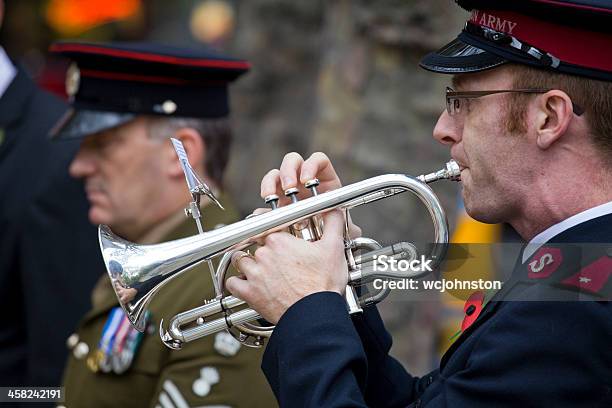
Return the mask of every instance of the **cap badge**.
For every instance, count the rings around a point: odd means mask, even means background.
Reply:
[[[488,27],[493,29],[499,31],[509,34],[513,34],[513,29],[517,26],[517,22],[514,22],[488,13],[484,11],[477,10],[473,10],[470,20],[474,23],[479,25]]]
[[[65,86],[66,92],[69,97],[73,97],[78,92],[80,84],[80,71],[76,63],[72,63],[68,69],[66,73],[66,77]]]
[[[163,113],[169,115],[173,114],[177,109],[177,105],[174,101],[170,100],[167,100],[163,102],[164,103],[154,105],[153,110],[158,113]]]

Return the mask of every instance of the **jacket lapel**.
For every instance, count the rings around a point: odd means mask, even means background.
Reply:
[[[15,131],[15,127],[19,126],[23,114],[27,111],[29,102],[35,90],[35,86],[25,72],[18,67],[16,75],[0,99],[0,129],[3,135],[0,145],[0,160],[10,150],[10,146],[14,145],[16,136]]]
[[[491,318],[501,303],[499,300],[503,298],[519,281],[517,280],[511,279],[503,285],[503,286],[484,307],[477,319],[465,330],[458,337],[450,346],[441,359],[440,364],[440,370],[442,370],[449,360],[452,355],[469,337],[476,330],[483,324]],[[520,262],[515,268],[515,270],[520,266]],[[513,271],[513,278],[515,274]]]
[[[440,366],[440,370],[442,370],[456,350],[464,343],[467,338],[483,324],[490,319],[499,307],[502,302],[500,302],[516,285],[524,281],[525,268],[522,262],[522,250],[514,267],[511,279],[503,285],[502,289],[487,303],[481,313],[473,324],[462,333],[449,348],[441,359]],[[599,242],[603,243],[612,242],[612,214],[607,214],[575,226],[565,231],[551,239],[550,243],[570,243],[593,242]]]
[[[18,67],[16,75],[0,99],[0,126],[7,127],[20,119],[22,114],[26,110],[26,106],[28,102],[35,90],[35,85],[23,70]]]

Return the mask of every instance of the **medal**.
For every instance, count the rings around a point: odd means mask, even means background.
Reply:
[[[110,353],[112,348],[116,333],[124,316],[124,315],[120,307],[114,307],[111,311],[103,329],[101,338],[98,345],[98,349],[94,355],[93,359],[90,362],[88,358],[88,366],[93,372],[101,371],[107,373],[111,371]]]
[[[129,319],[126,317],[121,308],[117,307],[112,309],[102,331],[97,350],[87,360],[87,366],[93,372],[97,372],[121,374],[125,372],[131,365],[137,350],[144,334],[136,330],[130,323]],[[146,325],[150,317],[150,312],[146,311],[144,320]]]
[[[124,347],[126,341],[131,328],[133,330],[127,317],[124,316],[120,324],[119,330],[115,339],[111,356],[111,363],[112,369],[116,374],[120,374],[124,372],[130,365],[131,361],[125,358]]]
[[[122,345],[118,350],[118,354],[114,356],[116,363],[116,369],[113,370],[118,374],[125,372],[130,367],[132,363],[141,341],[145,334],[138,331],[129,324],[129,328]],[[147,311],[144,318],[146,327],[150,319],[150,312]]]
[[[95,373],[99,371],[99,366],[96,358],[92,355],[93,356],[88,357],[87,361],[87,365],[90,370],[91,371]]]

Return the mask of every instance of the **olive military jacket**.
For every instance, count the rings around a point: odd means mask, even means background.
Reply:
[[[64,375],[65,394],[66,398],[63,404],[66,408],[95,407],[240,407],[273,407],[278,405],[260,369],[262,351],[242,346],[225,331],[185,344],[181,350],[169,350],[159,339],[158,328],[162,317],[165,325],[177,313],[202,305],[205,299],[214,298],[214,292],[207,264],[203,264],[168,282],[154,297],[150,305],[150,321],[130,367],[122,374],[95,372],[87,362],[96,352],[105,325],[112,309],[119,305],[106,274],[98,283],[92,294],[92,309],[83,319],[69,343],[72,348]],[[212,229],[219,224],[234,221],[236,212],[228,209],[227,200],[223,200],[226,211],[222,211],[211,205],[203,209],[203,220],[206,231]],[[194,221],[190,218],[165,237],[164,241],[195,235],[197,231]]]

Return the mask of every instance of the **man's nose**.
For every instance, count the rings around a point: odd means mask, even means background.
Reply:
[[[452,145],[460,142],[462,135],[462,126],[458,118],[451,117],[445,109],[441,114],[433,131],[433,137],[442,144],[447,145]]]
[[[91,150],[83,146],[81,146],[72,161],[69,167],[69,174],[74,178],[84,178],[90,175],[94,172],[95,168],[95,161]]]

